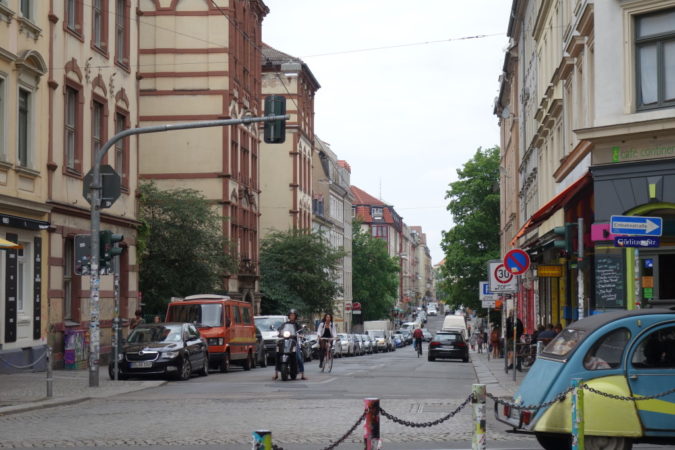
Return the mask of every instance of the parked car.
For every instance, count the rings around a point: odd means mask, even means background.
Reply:
[[[254,361],[256,366],[265,368],[267,365],[267,355],[264,344],[264,341],[262,337],[262,333],[257,326],[255,329],[256,340],[255,353]]]
[[[219,368],[221,372],[227,372],[233,364],[241,365],[245,370],[249,370],[253,367],[256,341],[251,303],[232,299],[226,296],[206,294],[198,294],[171,301],[168,306],[166,318],[166,322],[185,322],[195,324],[208,344],[209,364],[211,368]]]
[[[354,344],[354,355],[356,356],[360,356],[364,354],[365,353],[363,347],[361,340],[358,335],[354,334],[350,334],[350,338],[353,340]]]
[[[400,334],[394,334],[393,337],[394,345],[396,348],[400,348],[404,346],[404,342],[403,339]]]
[[[586,449],[631,449],[633,442],[656,442],[675,445],[675,391],[653,400],[637,401],[625,401],[615,396],[638,398],[665,393],[673,388],[675,377],[675,309],[644,309],[601,313],[572,323],[547,345],[528,372],[514,398],[521,404],[536,405],[554,400],[570,387],[572,379],[577,378],[591,389],[614,396],[609,397],[584,389],[584,432]],[[520,431],[534,433],[542,447],[549,449],[570,448],[571,395],[567,395],[564,401],[556,401],[547,406],[534,410],[501,407],[496,410],[497,419]]]
[[[428,361],[434,361],[439,358],[446,359],[462,359],[463,362],[469,362],[469,349],[467,344],[465,341],[461,332],[439,332],[431,341],[428,348]]]
[[[334,358],[341,358],[343,355],[343,348],[341,338],[340,340],[339,335],[333,342],[333,354]]]
[[[366,351],[367,354],[371,354],[374,352],[373,347],[373,342],[369,336],[364,334],[359,335],[364,343],[364,344]]]
[[[394,339],[398,338],[401,342],[401,346],[404,346],[408,344],[407,339],[407,335],[410,334],[407,330],[400,330],[400,329],[393,332],[392,335]]]
[[[374,349],[377,352],[381,352],[388,351],[388,342],[387,331],[383,330],[369,330],[368,334],[373,340],[375,344]]]
[[[429,330],[425,328],[426,329],[422,329],[423,337],[424,335],[423,340],[426,342],[431,342],[432,338],[433,340],[433,335]]]
[[[412,330],[403,330],[403,334],[404,340],[405,345],[412,345],[413,341]]]
[[[312,344],[306,337],[302,339],[301,351],[305,362],[308,362],[312,360]]]
[[[341,353],[345,356],[355,356],[355,344],[353,339],[350,334],[344,333],[338,333],[338,336],[340,339],[342,347],[342,351]]]
[[[283,315],[268,315],[264,316],[254,316],[255,325],[261,330],[268,359],[268,362],[273,363],[276,359],[277,340],[279,339],[278,332],[279,327],[287,320],[287,317]]]
[[[194,371],[203,376],[208,376],[208,345],[194,325],[189,323],[154,323],[152,324],[140,324],[130,333],[118,357],[118,379],[126,379],[133,376],[154,375],[181,380],[188,380]],[[114,380],[114,361],[109,364],[109,377]]]
[[[437,316],[438,312],[437,312],[436,308],[429,307],[427,310],[427,315],[430,316]]]

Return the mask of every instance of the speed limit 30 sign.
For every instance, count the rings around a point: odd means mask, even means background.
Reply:
[[[510,271],[506,268],[501,260],[493,260],[488,263],[489,288],[492,293],[501,293],[516,292],[516,279]]]

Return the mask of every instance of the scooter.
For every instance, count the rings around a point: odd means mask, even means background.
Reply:
[[[279,367],[281,374],[281,379],[286,382],[290,377],[293,381],[297,378],[298,370],[297,352],[298,338],[294,324],[285,324],[283,328],[279,331],[280,338],[277,343],[277,356],[280,357],[280,362]]]

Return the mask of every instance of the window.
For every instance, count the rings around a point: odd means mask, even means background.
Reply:
[[[26,242],[19,242],[22,247],[17,250],[17,312],[25,312],[26,307],[31,304],[32,294],[31,260],[30,255],[30,243]]]
[[[6,160],[5,144],[4,140],[6,135],[5,130],[5,85],[4,78],[0,78],[0,160]]]
[[[373,207],[371,210],[371,214],[374,219],[382,219],[383,215],[383,208],[379,207]]]
[[[129,14],[127,10],[127,0],[116,0],[115,31],[115,61],[120,64],[127,66],[129,63],[129,56],[128,43],[129,39],[128,35],[129,26],[128,22]]]
[[[64,305],[63,316],[64,320],[68,320],[72,319],[73,282],[73,274],[74,256],[73,252],[74,248],[74,243],[73,239],[66,239],[64,246],[64,270],[63,285]]]
[[[104,105],[94,100],[92,111],[92,143],[91,148],[92,154],[92,164],[93,164],[95,156],[102,146],[104,142]]]
[[[643,368],[675,368],[675,325],[670,327],[662,328],[655,331],[642,340],[634,353],[632,360],[633,366]]]
[[[238,324],[242,323],[241,319],[240,310],[238,306],[233,306],[234,318],[236,324]]]
[[[78,116],[78,91],[70,87],[66,87],[65,103],[64,134],[64,138],[65,168],[73,170],[78,170],[78,156],[77,152],[78,142]]]
[[[386,225],[373,225],[372,228],[372,235],[373,237],[386,239],[388,235],[388,230]]]
[[[82,0],[66,0],[65,5],[65,11],[64,26],[66,30],[81,36],[82,24],[82,9],[83,5]]]
[[[23,17],[27,19],[32,20],[32,1],[30,0],[21,0],[20,3],[20,10]]]
[[[18,150],[17,161],[19,166],[24,167],[29,167],[30,160],[31,132],[31,118],[32,110],[31,100],[32,100],[30,91],[20,88],[19,91],[18,114],[18,134],[17,138],[18,144]]]
[[[106,10],[106,0],[92,0],[92,44],[94,48],[107,53],[107,26],[108,22]]]
[[[640,16],[636,17],[636,32],[637,102],[637,109],[641,110],[675,106],[675,9],[662,12]]]
[[[114,162],[114,167],[117,173],[120,175],[122,188],[129,188],[129,178],[127,172],[128,156],[127,145],[129,139],[126,138],[119,140],[115,143]],[[118,134],[127,128],[127,116],[123,113],[117,112],[115,116],[115,134]]]
[[[631,336],[629,330],[624,328],[620,328],[609,333],[598,340],[584,358],[584,367],[588,370],[597,370],[617,368],[621,366],[621,358],[625,348]]]

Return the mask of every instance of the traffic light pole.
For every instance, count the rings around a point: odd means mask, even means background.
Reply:
[[[100,217],[102,186],[101,169],[101,162],[109,150],[119,141],[129,136],[143,134],[189,129],[237,125],[273,121],[280,121],[289,119],[289,115],[269,115],[262,117],[247,117],[240,119],[228,119],[164,125],[136,128],[124,130],[116,134],[110,139],[96,152],[92,166],[92,182],[90,186],[91,252],[90,304],[89,343],[89,358],[88,362],[89,374],[89,387],[99,387],[100,335],[100,284],[99,259],[100,239],[99,235],[100,227]]]

